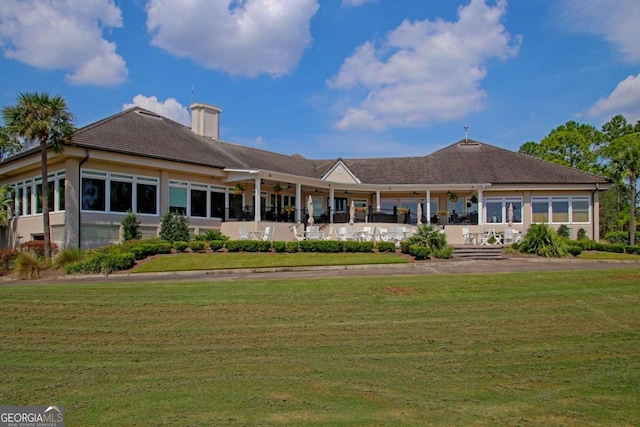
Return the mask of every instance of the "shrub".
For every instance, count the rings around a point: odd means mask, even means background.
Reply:
[[[567,244],[559,237],[557,233],[546,224],[533,224],[528,230],[520,246],[520,252],[528,254],[533,254],[546,257],[560,257],[568,255]]]
[[[19,252],[32,252],[44,259],[45,252],[44,248],[46,243],[42,240],[32,240],[34,241],[23,242],[19,247]],[[51,253],[54,254],[58,251],[58,246],[54,242],[50,242],[51,244]]]
[[[204,233],[201,233],[195,237],[199,240],[201,239],[205,241],[224,241],[222,242],[229,240],[229,237],[225,235],[219,230],[209,230]]]
[[[63,270],[67,274],[75,274],[79,273],[92,274],[99,274],[97,273],[109,274],[115,271],[125,270],[131,268],[135,263],[135,256],[131,253],[106,253],[96,252],[83,260],[66,265]]]
[[[299,250],[299,243],[296,241],[288,241],[290,242],[286,242],[286,251],[289,253],[297,253]]]
[[[286,248],[286,242],[282,241],[274,241],[272,246],[273,246],[274,251],[278,253],[282,253],[285,252]]]
[[[556,232],[561,238],[569,239],[571,235],[571,229],[565,224],[561,224],[558,228]]]
[[[395,252],[396,248],[395,242],[378,242],[376,246],[379,252]]]
[[[122,237],[124,241],[127,241],[141,238],[142,234],[139,230],[140,223],[141,223],[139,214],[134,214],[129,209],[124,216],[121,221],[122,231]]]
[[[372,252],[374,247],[374,242],[365,242],[351,241],[343,242],[344,246],[344,252]]]
[[[568,253],[575,257],[581,254],[583,251],[582,247],[580,245],[572,244],[567,247]]]
[[[210,250],[214,251],[218,251],[222,249],[224,247],[224,243],[226,243],[222,240],[210,240],[208,241]]]
[[[205,243],[202,241],[190,241],[189,244],[190,249],[195,252],[201,252],[205,250]]]
[[[57,269],[63,268],[65,266],[73,262],[81,261],[85,256],[82,250],[78,248],[68,248],[63,250],[53,259],[53,266]]]
[[[613,244],[626,244],[628,245],[630,241],[630,233],[623,231],[618,231],[614,232],[610,232],[605,234],[604,239]]]
[[[300,242],[299,243],[299,248],[304,252],[310,252],[333,253],[338,253],[343,251],[343,244],[344,242],[332,240],[305,240]]]
[[[177,241],[173,242],[173,247],[176,251],[181,253],[185,251],[189,246],[189,243],[188,243],[184,241]]]
[[[431,253],[431,251],[429,247],[418,244],[411,244],[408,249],[410,255],[415,257],[416,260],[423,260],[428,259]]]
[[[228,240],[225,244],[229,252],[237,252],[241,251],[252,252],[269,252],[271,245],[270,241],[244,240]]]
[[[159,234],[161,239],[169,242],[180,241],[189,241],[190,239],[188,224],[188,219],[183,215],[172,212],[167,212],[161,219],[161,225]]]
[[[425,247],[429,249],[429,256],[432,254],[437,257],[441,254],[446,257],[450,257],[453,253],[453,249],[445,250],[447,248],[446,235],[442,233],[439,227],[435,227],[432,225],[422,225],[418,227],[418,233],[412,237],[401,242],[401,251],[403,253],[412,255],[411,245],[416,245]],[[421,250],[420,255],[423,254]]]
[[[6,248],[0,251],[0,274],[5,274],[13,270],[14,262],[16,258],[20,252],[14,249]]]
[[[39,279],[43,271],[45,271],[48,267],[47,263],[38,253],[27,251],[21,253],[15,258],[13,271],[17,274],[20,279],[27,280]]]
[[[441,259],[448,259],[452,258],[454,252],[454,248],[450,246],[446,246],[434,252],[435,257]]]
[[[577,233],[577,240],[583,240],[587,239],[587,232],[584,228],[580,228]]]

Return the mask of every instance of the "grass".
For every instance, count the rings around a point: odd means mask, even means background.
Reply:
[[[397,254],[381,253],[359,253],[341,254],[319,253],[282,253],[278,254],[270,253],[251,253],[241,252],[239,253],[173,254],[156,257],[133,269],[133,273],[202,270],[215,270],[219,269],[285,267],[316,266],[347,265],[380,264],[407,263],[407,259]]]
[[[395,425],[566,425],[585,426],[640,425],[640,269],[569,272],[385,277],[206,282],[16,285],[0,287],[0,401],[5,405],[62,405],[68,426],[153,425]]]
[[[604,260],[631,260],[640,261],[640,255],[621,253],[608,252],[592,251],[584,251],[577,257],[581,259]]]

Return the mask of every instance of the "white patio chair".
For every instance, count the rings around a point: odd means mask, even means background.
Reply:
[[[468,245],[473,244],[473,240],[470,234],[469,228],[467,227],[463,227],[462,229],[462,233],[463,237],[464,245]]]
[[[303,234],[299,234],[297,230],[297,224],[290,227],[294,235],[294,238],[299,242],[303,240],[305,238]]]
[[[373,228],[369,226],[365,226],[364,228],[363,226],[361,233],[361,237],[363,241],[371,241],[373,238]]]
[[[307,227],[306,238],[309,240],[320,240],[320,235],[319,226],[309,226]]]
[[[395,227],[394,230],[394,240],[397,242],[403,241],[405,238],[405,234],[404,227]]]
[[[504,234],[504,240],[503,240],[505,245],[509,245],[514,243],[514,234],[512,229],[510,228],[506,228]]]
[[[337,232],[337,236],[338,240],[342,241],[346,241],[347,239],[347,231],[346,227],[339,227]]]
[[[329,228],[329,230],[327,233],[326,232],[322,238],[324,240],[331,240],[333,236],[333,226],[332,224]]]
[[[384,241],[384,242],[389,241],[390,237],[388,229],[380,227],[378,230],[378,234],[379,240]]]
[[[272,241],[273,239],[275,228],[271,226],[266,226],[262,238],[263,241]]]
[[[240,240],[249,240],[249,236],[248,231],[246,226],[239,226],[238,230],[239,232],[239,236]]]

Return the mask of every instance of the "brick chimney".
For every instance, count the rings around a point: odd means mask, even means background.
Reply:
[[[214,139],[219,139],[219,117],[222,110],[218,107],[203,103],[195,103],[190,106],[192,116],[191,117],[191,128],[194,133],[198,135]]]

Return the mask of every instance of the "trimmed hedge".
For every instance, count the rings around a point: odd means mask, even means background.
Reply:
[[[418,244],[411,244],[408,249],[409,250],[409,254],[415,258],[417,260],[425,260],[429,258],[431,254],[431,250],[429,247]]]
[[[45,251],[45,244],[43,240],[34,240],[28,241],[20,244],[18,250],[21,252],[31,252],[35,253],[38,257],[44,257]],[[54,254],[58,251],[59,248],[58,245],[53,242],[50,242],[51,248],[51,253]]]
[[[282,241],[274,241],[272,246],[273,246],[274,251],[278,253],[282,253],[286,251],[286,242]]]
[[[299,242],[299,247],[301,251],[306,252],[336,253],[343,252],[343,242],[334,240],[304,240]]]
[[[368,242],[348,241],[344,241],[344,252],[372,252],[374,247],[374,242]]]
[[[286,251],[289,253],[297,253],[299,250],[299,243],[296,241],[288,241],[290,242],[286,242]]]
[[[108,274],[117,271],[129,269],[135,264],[135,256],[131,253],[113,253],[97,252],[82,261],[71,263],[64,267],[64,272],[67,274],[74,274],[78,273],[93,274],[101,273]]]
[[[249,252],[269,252],[271,245],[271,241],[251,240],[229,240],[224,244],[229,252],[238,252],[242,251]]]
[[[185,241],[175,241],[174,243],[173,241],[173,246],[176,251],[181,253],[186,251],[185,250],[189,247],[189,243]]]
[[[203,241],[190,241],[189,244],[190,249],[194,252],[201,252],[205,250],[206,249],[205,242]]]
[[[396,248],[396,246],[395,242],[377,242],[376,246],[379,252],[395,252]]]
[[[208,242],[210,250],[215,251],[213,252],[220,250],[224,247],[225,242],[222,240],[212,240]]]

